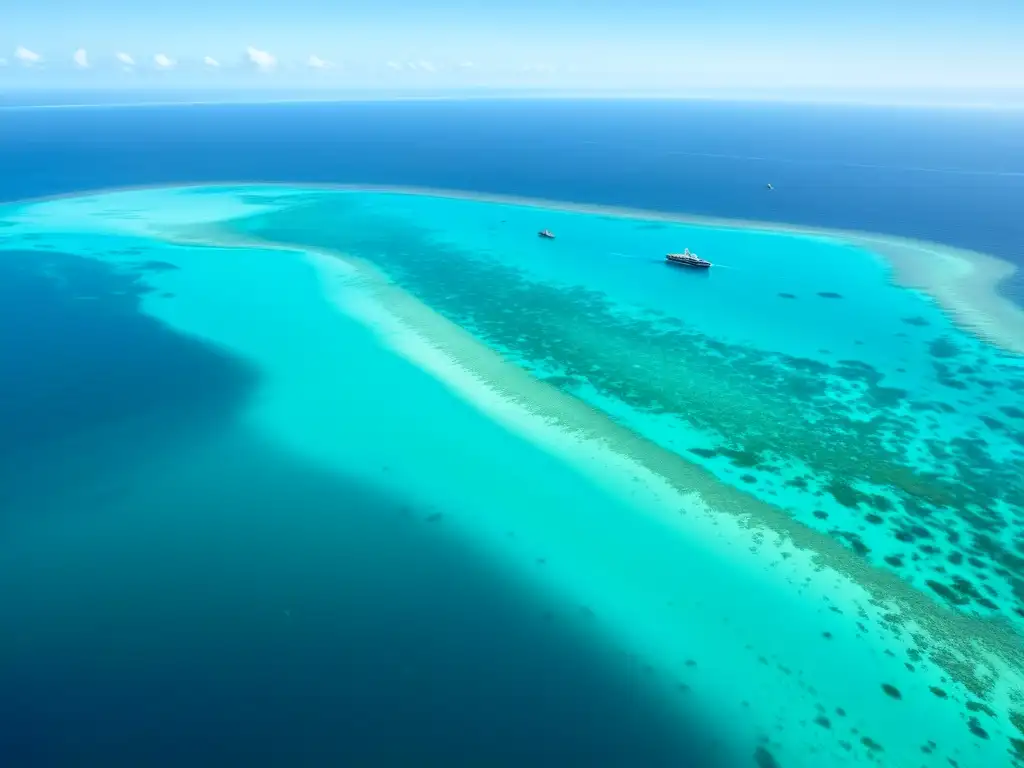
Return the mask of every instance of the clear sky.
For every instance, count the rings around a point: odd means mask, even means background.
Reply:
[[[1024,88],[1024,0],[182,0],[153,4],[140,0],[11,0],[0,14],[0,87],[35,86],[314,86],[391,88],[514,87],[576,89],[653,89],[666,90],[749,89]]]

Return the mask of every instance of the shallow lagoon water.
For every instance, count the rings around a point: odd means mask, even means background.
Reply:
[[[132,191],[47,202],[11,211],[7,240],[37,254],[66,251],[145,274],[144,313],[247,362],[262,378],[236,417],[249,433],[321,469],[403,497],[403,513],[435,528],[530,592],[559,605],[542,620],[569,622],[623,658],[662,708],[684,720],[693,700],[747,760],[770,753],[782,765],[994,765],[1011,764],[1021,680],[1012,631],[987,617],[1012,621],[1019,604],[1013,548],[1019,535],[1020,447],[1012,410],[1020,400],[1020,360],[964,334],[927,298],[891,285],[884,261],[838,240],[630,219],[426,196],[253,187]],[[669,270],[659,260],[680,241],[728,267],[705,276]],[[781,255],[806,268],[790,273],[765,266],[765,255]],[[546,225],[560,237],[547,244],[533,234]]]
[[[276,214],[254,217],[238,225],[246,235],[325,248],[363,258],[381,267],[401,286],[490,345],[675,451],[705,465],[723,480],[787,509],[806,525],[841,538],[876,562],[922,582],[960,609],[1024,624],[1024,586],[1017,547],[1024,490],[1024,358],[992,347],[959,330],[927,296],[895,286],[882,258],[834,239],[729,227],[690,226],[436,197],[369,193],[328,195]],[[662,254],[682,242],[726,265],[712,274],[668,272]],[[554,227],[569,244],[531,237],[542,225]]]

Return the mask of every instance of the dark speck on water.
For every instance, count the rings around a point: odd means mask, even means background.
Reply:
[[[839,299],[843,298],[841,294],[834,292],[818,292],[818,296],[823,298],[832,299]]]
[[[426,522],[440,522],[443,518],[443,513],[437,512],[439,513],[433,513],[426,518]]]

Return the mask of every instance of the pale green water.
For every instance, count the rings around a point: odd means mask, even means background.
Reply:
[[[931,304],[889,285],[878,260],[832,243],[749,233],[729,234],[477,203],[384,195],[314,195],[308,208],[288,209],[293,198],[242,187],[203,192],[151,191],[42,204],[25,210],[12,235],[39,234],[32,247],[68,248],[115,264],[155,259],[179,268],[146,273],[156,290],[144,301],[144,310],[175,329],[231,351],[261,372],[260,384],[237,417],[243,429],[307,462],[408,501],[407,514],[435,520],[451,538],[626,657],[670,711],[694,698],[747,756],[762,742],[783,766],[883,765],[1009,765],[1011,695],[1020,689],[1020,671],[991,661],[998,678],[988,690],[967,690],[982,669],[964,675],[937,650],[979,662],[991,656],[941,632],[949,610],[931,599],[882,605],[868,567],[856,572],[742,521],[677,492],[638,464],[630,464],[594,442],[578,442],[490,393],[388,314],[387,300],[346,263],[287,250],[172,247],[151,238],[263,206],[281,211],[231,228],[239,233],[336,249],[374,263],[413,296],[554,383],[749,492],[749,498],[779,502],[799,520],[834,535],[855,532],[879,558],[909,544],[891,535],[916,524],[950,546],[915,566],[920,575],[959,574],[947,557],[978,540],[950,541],[948,534],[978,525],[954,505],[927,517],[916,504],[945,492],[966,510],[983,502],[1015,506],[1020,458],[1017,433],[979,420],[1016,402],[1012,385],[986,398],[982,375],[1018,383],[1019,362],[958,333]],[[685,234],[693,250],[730,252],[730,268],[706,279],[666,271],[656,260]],[[773,248],[822,250],[822,267],[793,278],[761,270],[755,257]],[[927,345],[945,337],[985,373],[960,374],[964,388],[946,387]],[[991,611],[1013,613],[1013,570],[991,559],[974,568],[993,586]],[[936,438],[976,441],[952,457],[913,455]],[[991,553],[1010,558],[1015,529],[1009,512]],[[845,495],[872,491],[892,500],[844,507]],[[845,485],[829,498],[819,495],[824,467]],[[561,234],[554,244],[534,242],[540,221]],[[956,469],[956,482],[928,473],[948,460]],[[954,403],[955,411],[915,409],[914,403]],[[627,248],[655,254],[651,260],[613,256]],[[487,235],[492,225],[525,233],[521,248],[515,234]],[[864,515],[886,512],[886,524],[868,528]],[[882,619],[890,611],[901,613],[904,632]],[[711,453],[725,445],[734,451],[732,465]],[[966,707],[983,694],[992,714]],[[843,299],[818,297],[840,285]],[[832,362],[856,353],[861,364]],[[827,526],[812,512],[828,510]],[[830,355],[812,353],[827,342]]]

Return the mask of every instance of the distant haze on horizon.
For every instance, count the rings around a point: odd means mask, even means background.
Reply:
[[[1024,89],[1024,3],[1019,0],[917,0],[823,3],[818,0],[667,0],[372,0],[267,0],[259,4],[237,0],[184,0],[168,5],[144,6],[133,0],[38,0],[10,4],[0,28],[0,90],[31,88],[223,89],[373,89],[430,93],[454,89],[531,89],[573,91],[659,91],[685,94],[730,91],[816,92],[1009,91]]]

